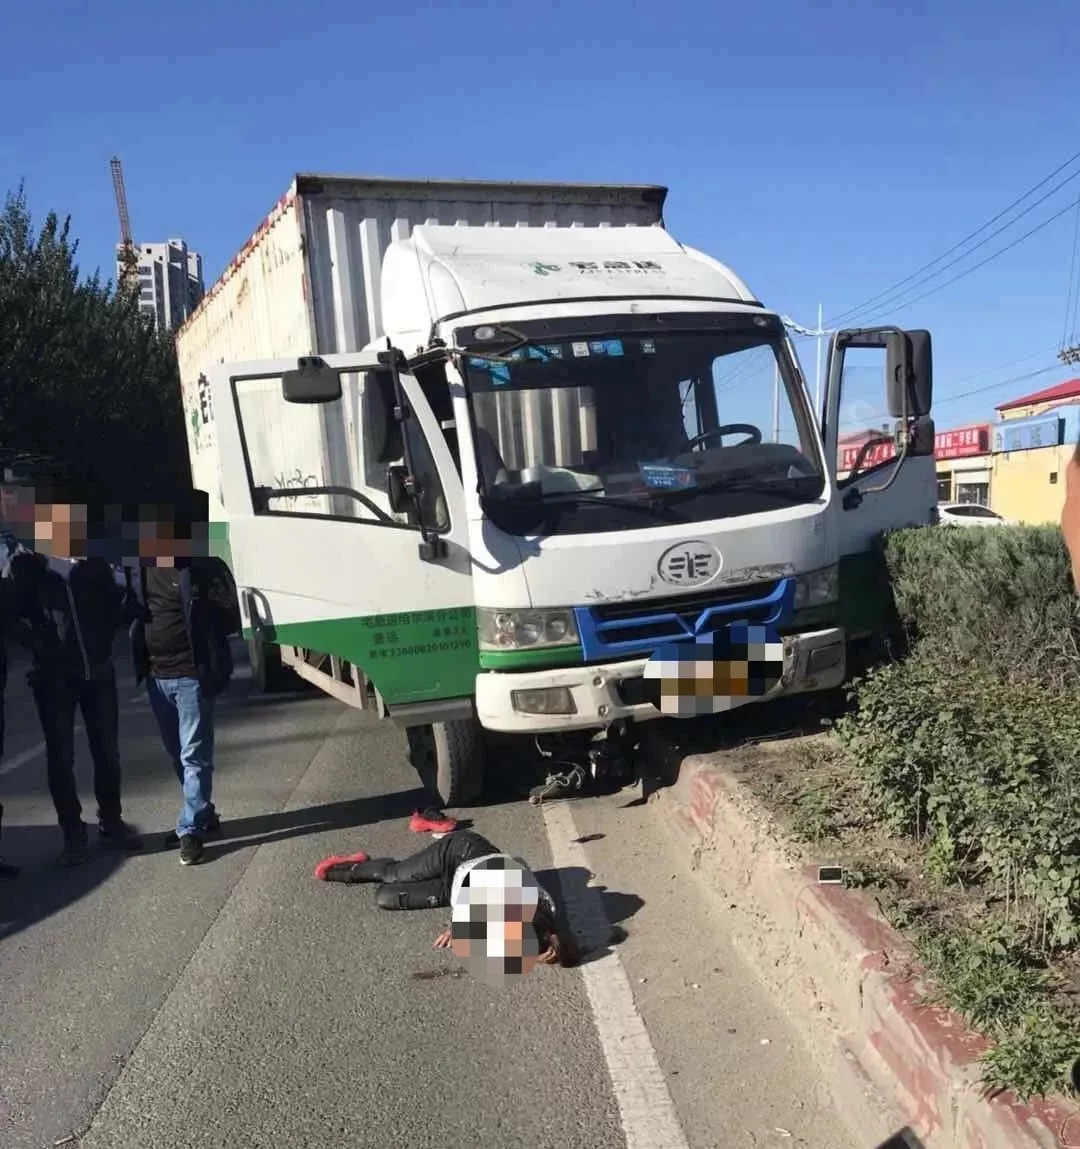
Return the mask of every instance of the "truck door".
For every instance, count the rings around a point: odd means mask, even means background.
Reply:
[[[933,423],[930,417],[932,377],[930,333],[923,331],[904,331],[885,327],[835,332],[829,348],[827,385],[822,415],[826,453],[833,467],[837,486],[834,524],[840,559],[840,600],[842,620],[852,638],[878,631],[889,618],[890,604],[884,570],[876,544],[883,531],[931,523],[937,505]]]
[[[391,710],[426,721],[457,714],[447,700],[472,698],[477,664],[476,628],[462,483],[443,435],[415,379],[395,373],[372,354],[222,365],[212,373],[211,385],[232,564],[243,606],[245,633],[303,654],[308,665],[326,672],[344,662],[362,672]],[[324,380],[323,390],[303,388],[313,373]],[[343,697],[349,683],[337,690],[317,679],[324,688]]]

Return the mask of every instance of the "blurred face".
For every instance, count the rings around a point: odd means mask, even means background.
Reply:
[[[470,885],[461,889],[459,900],[453,908],[451,949],[473,974],[489,984],[502,985],[510,977],[529,974],[541,960],[540,948],[532,922],[537,910],[538,892],[520,870],[474,870],[470,872]]]
[[[178,558],[190,557],[193,552],[192,542],[177,531],[175,520],[166,508],[145,508],[138,526],[139,558],[159,566],[172,566]]]
[[[85,558],[87,553],[87,509],[85,505],[70,503],[39,503],[34,506],[35,538],[35,550],[55,558],[73,560]]]

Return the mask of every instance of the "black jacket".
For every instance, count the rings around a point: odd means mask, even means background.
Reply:
[[[113,570],[103,559],[89,558],[74,563],[67,580],[49,566],[45,556],[35,553],[20,553],[11,559],[13,637],[32,651],[34,674],[85,682],[112,665],[113,645],[117,631],[125,620],[125,597],[115,578]]]
[[[229,637],[241,630],[241,619],[236,587],[230,571],[221,559],[198,556],[179,566],[180,591],[189,641],[201,688],[207,697],[214,697],[223,691],[231,679],[233,668]],[[141,600],[134,605],[135,618],[130,627],[132,654],[138,684],[149,675],[150,659],[146,638],[146,624],[149,620],[145,579],[141,579]]]

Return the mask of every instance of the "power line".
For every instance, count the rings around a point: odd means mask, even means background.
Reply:
[[[934,403],[935,413],[941,406],[954,402],[993,391],[1044,375],[1050,372],[1061,371],[1061,364],[1053,364],[1035,371],[1011,377],[942,398],[935,398]],[[861,427],[879,417],[886,419],[890,416],[885,409],[856,421],[849,421],[843,424],[844,427]]]
[[[1007,230],[1037,207],[1053,196],[1067,184],[1080,175],[1079,169],[1030,205],[1023,211],[994,231],[988,234],[983,240],[944,265],[931,275],[912,285],[912,287],[898,293],[900,297],[930,281],[950,268],[961,262],[994,238]],[[891,309],[897,306],[906,306],[895,299],[888,300],[887,306]],[[879,304],[874,310],[881,310],[885,304]]]
[[[1037,370],[1008,378],[963,392],[947,396],[942,399],[935,398],[934,403],[935,410],[941,405],[953,402],[1022,382],[1044,375],[1050,372],[1060,372],[1061,366],[1058,362]]]
[[[1074,230],[1072,250],[1069,268],[1068,292],[1065,309],[1065,318],[1062,337],[1061,350],[1064,351],[1070,342],[1076,342],[1077,325],[1076,320],[1077,316],[1076,309],[1077,304],[1080,300],[1080,291],[1078,291],[1078,250],[1080,250],[1080,206],[1078,206]]]
[[[1080,159],[1080,152],[1077,152],[1042,180],[1012,202],[990,219],[937,257],[883,291],[829,320],[826,326],[835,327],[838,322],[864,310],[884,298],[895,294],[898,290],[936,266],[949,256],[991,227],[1063,171]],[[1030,205],[1017,219],[1022,217],[1080,173],[1076,172],[1069,177],[1035,204]],[[993,235],[999,234],[1017,220],[1013,220]],[[988,235],[973,251],[993,237]]]
[[[899,303],[890,303],[889,308],[891,313],[905,309],[952,285],[1008,252],[1034,235],[1080,204],[1080,196],[1031,229],[975,264],[933,288],[905,302]]]

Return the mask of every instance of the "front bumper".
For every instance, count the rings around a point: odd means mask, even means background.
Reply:
[[[642,685],[647,658],[637,658],[627,661],[526,672],[481,672],[476,679],[476,707],[481,726],[494,732],[540,734],[604,727],[619,721],[645,722],[662,716],[645,697]],[[768,692],[733,703],[738,706],[770,700],[780,696],[835,688],[844,681],[846,670],[845,634],[843,628],[832,628],[784,637],[784,672],[778,685]],[[569,714],[534,714],[515,711],[512,692],[548,690],[560,687],[570,692],[576,712]]]

